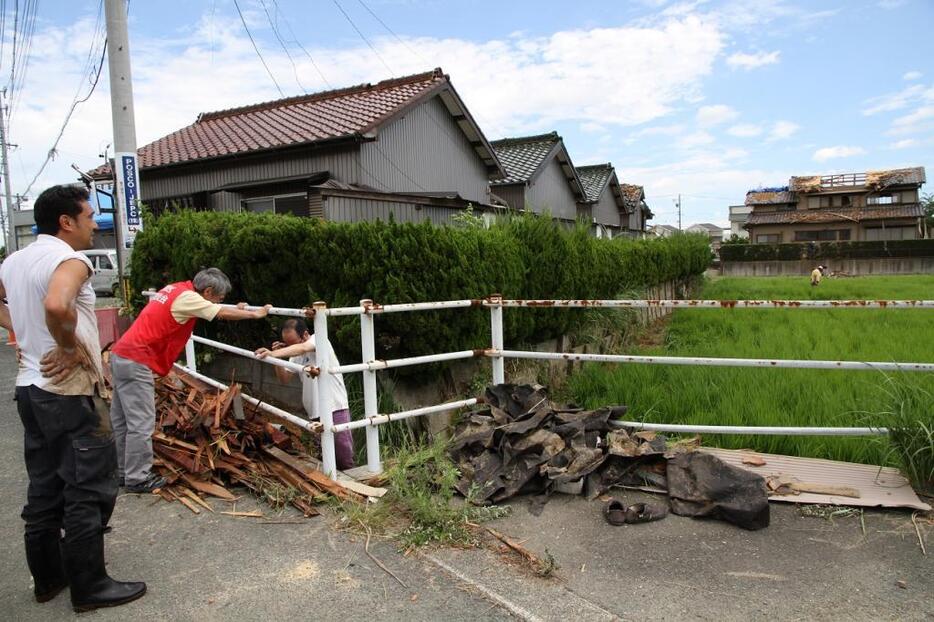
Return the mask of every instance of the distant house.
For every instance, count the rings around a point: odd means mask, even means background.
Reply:
[[[621,184],[625,204],[629,213],[629,231],[644,235],[647,229],[647,222],[654,216],[647,204],[645,200],[644,188],[642,186],[630,184]]]
[[[752,211],[752,206],[744,204],[742,205],[729,205],[730,236],[736,236],[740,238],[748,238],[749,234],[745,227],[749,215]]]
[[[537,213],[549,213],[553,218],[569,223],[577,222],[579,215],[579,205],[588,203],[588,199],[577,171],[573,164],[561,137],[555,132],[546,134],[497,140],[491,143],[506,172],[504,177],[490,182],[491,192],[515,210],[527,210]]]
[[[615,237],[628,233],[629,225],[629,213],[622,194],[622,190],[614,168],[610,163],[577,167],[578,176],[583,186],[587,200],[579,205],[578,214],[592,221],[595,237]]]
[[[722,244],[724,231],[723,227],[710,223],[699,223],[689,226],[686,230],[687,233],[702,234],[708,237],[710,243],[711,251],[718,256],[720,247]]]
[[[202,114],[194,123],[139,149],[142,200],[156,213],[173,207],[201,210],[270,212],[315,217],[333,221],[382,220],[448,222],[452,216],[469,205],[486,212],[504,208],[491,205],[488,182],[505,175],[499,159],[452,85],[449,77],[439,69],[426,73]],[[110,170],[103,166],[92,173],[97,178],[110,178]]]
[[[680,232],[679,228],[669,225],[663,224],[659,224],[650,227],[649,232],[655,236],[660,238],[669,237]]]
[[[919,200],[920,187],[926,182],[924,167],[820,176],[792,177],[787,187],[752,190],[747,193],[745,204],[752,209],[745,226],[753,243],[896,240],[928,237]]]

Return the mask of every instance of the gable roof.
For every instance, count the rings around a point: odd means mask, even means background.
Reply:
[[[194,123],[140,148],[140,168],[154,168],[291,147],[338,142],[351,142],[375,138],[381,126],[394,119],[412,107],[436,95],[440,97],[492,175],[502,175],[503,171],[495,153],[450,83],[450,79],[439,67],[432,71],[383,81],[373,84],[365,84],[201,114]]]
[[[599,201],[604,189],[609,188],[619,209],[628,213],[628,209],[624,200],[621,188],[616,175],[615,170],[611,163],[600,164],[577,167],[576,171],[581,182],[588,202],[595,203]]]
[[[690,226],[687,230],[689,231],[701,229],[711,232],[722,233],[724,229],[723,227],[710,223],[698,223]]]
[[[492,181],[491,185],[507,185],[532,182],[552,158],[556,159],[575,195],[582,200],[586,200],[586,192],[561,138],[555,131],[544,134],[522,137],[509,138],[492,141],[491,144],[506,171],[506,175],[501,179]]]

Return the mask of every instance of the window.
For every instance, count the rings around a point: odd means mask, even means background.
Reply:
[[[847,195],[844,195],[840,197],[842,207],[849,207],[851,204],[851,197]]]
[[[900,226],[896,227],[877,227],[867,228],[865,232],[865,240],[870,241],[914,239],[917,237],[917,228],[913,226]]]
[[[886,205],[900,202],[899,201],[899,193],[889,193],[891,194],[873,196],[867,197],[867,205]]]
[[[242,211],[256,212],[271,212],[279,214],[289,214],[299,216],[309,216],[309,209],[307,196],[305,193],[297,194],[251,198],[241,201],[241,207]]]
[[[110,257],[103,255],[97,257],[98,268],[104,270],[110,270],[114,269]]]
[[[808,197],[808,203],[807,205],[808,209],[815,209],[821,207],[821,201],[822,197],[816,196]]]
[[[774,234],[756,234],[756,244],[776,244],[781,243],[781,239],[782,237],[780,233]]]
[[[824,241],[850,240],[850,229],[842,229],[840,230],[819,230],[795,231],[795,242]]]

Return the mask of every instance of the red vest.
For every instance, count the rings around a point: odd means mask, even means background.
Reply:
[[[166,376],[192,334],[197,318],[192,318],[180,325],[174,318],[171,312],[172,304],[181,293],[194,290],[192,281],[169,284],[153,296],[126,333],[125,332],[112,348],[113,353],[146,366],[160,376]]]

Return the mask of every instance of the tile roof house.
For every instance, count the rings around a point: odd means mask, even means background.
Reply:
[[[610,163],[596,165],[577,167],[577,172],[585,193],[586,201],[579,204],[579,213],[585,217],[589,217],[594,227],[596,237],[613,237],[628,233],[629,212],[624,200],[621,187],[614,168]]]
[[[640,232],[644,233],[647,229],[647,223],[654,215],[645,200],[645,194],[643,186],[623,183],[621,187],[623,194],[624,201],[630,214],[629,221],[629,230],[635,232]]]
[[[745,204],[752,208],[745,225],[754,243],[810,242],[823,241],[862,241],[927,238],[919,197],[920,187],[926,180],[924,167],[915,167],[860,173],[792,177],[786,187],[751,190],[747,193]]]
[[[490,181],[491,191],[513,209],[520,210],[527,209],[536,213],[548,212],[556,219],[567,222],[576,222],[579,216],[578,205],[589,202],[582,182],[572,162],[561,137],[554,131],[546,134],[497,140],[491,143],[506,172],[504,178]]]
[[[391,214],[398,221],[430,220],[440,225],[469,204],[482,209],[495,209],[490,202],[489,181],[505,175],[498,157],[441,68],[429,72],[367,84],[200,114],[194,123],[138,149],[143,200],[156,211],[172,206],[231,211],[270,211],[318,217],[336,221],[388,219]],[[102,167],[91,173],[98,178],[110,178],[109,168]]]

